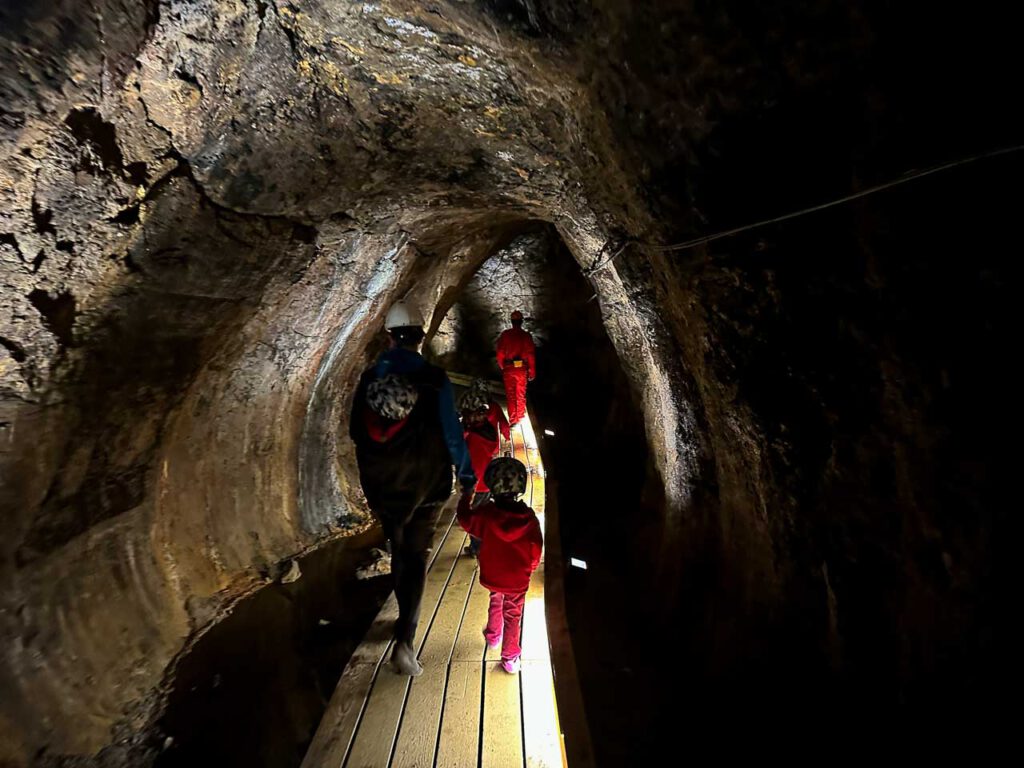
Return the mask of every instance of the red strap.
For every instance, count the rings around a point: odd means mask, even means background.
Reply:
[[[386,419],[367,407],[364,410],[364,419],[368,434],[370,438],[379,443],[383,443],[389,440],[400,431],[407,421],[408,417],[396,422]]]

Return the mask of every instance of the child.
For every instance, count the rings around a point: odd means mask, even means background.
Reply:
[[[471,508],[471,493],[465,493],[460,500],[457,514],[460,525],[470,534],[483,539],[479,556],[481,585],[490,591],[489,617],[484,633],[488,646],[495,649],[501,643],[502,666],[507,673],[514,674],[520,670],[520,635],[522,614],[531,574],[539,564],[543,542],[538,519],[530,507],[517,498],[525,492],[527,479],[526,467],[511,456],[492,460],[485,471],[485,480],[493,499],[475,509]]]
[[[472,465],[478,479],[474,503],[478,505],[483,503],[489,495],[489,489],[484,480],[484,475],[489,462],[498,455],[500,434],[506,441],[510,441],[510,428],[501,407],[490,398],[488,381],[481,379],[475,379],[462,400],[462,409],[464,436],[469,452]],[[466,549],[466,555],[478,556],[480,540],[471,536],[471,543]]]

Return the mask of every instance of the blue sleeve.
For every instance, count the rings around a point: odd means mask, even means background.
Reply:
[[[464,486],[476,484],[477,479],[472,468],[469,453],[463,434],[463,429],[455,409],[453,390],[449,379],[446,374],[438,398],[440,412],[439,414],[446,443],[460,483]]]

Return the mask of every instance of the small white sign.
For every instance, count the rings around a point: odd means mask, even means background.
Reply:
[[[587,563],[583,560],[577,558],[571,557],[570,562],[571,566],[585,570],[587,569]]]

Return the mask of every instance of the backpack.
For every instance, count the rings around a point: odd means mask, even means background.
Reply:
[[[405,515],[421,505],[444,502],[452,491],[452,465],[438,413],[438,393],[444,381],[444,371],[427,365],[421,370],[397,375],[417,390],[415,402],[407,416],[395,419],[388,416],[402,416],[402,411],[382,407],[378,391],[372,399],[369,394],[370,387],[378,378],[372,368],[364,373],[356,390],[350,420],[350,434],[355,444],[361,484],[370,507],[376,512],[393,515]],[[377,407],[371,407],[371,398]]]
[[[396,436],[405,426],[419,399],[419,392],[415,383],[407,376],[399,374],[388,374],[370,382],[365,389],[365,400],[363,410],[364,425],[368,436],[377,443],[384,443]]]

